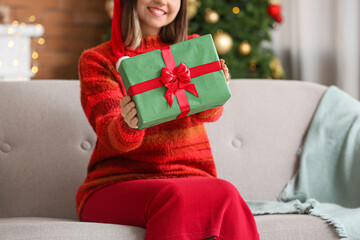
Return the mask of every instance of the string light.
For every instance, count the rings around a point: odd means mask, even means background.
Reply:
[[[8,29],[8,34],[13,34],[14,33],[14,29],[11,27],[9,28]]]
[[[45,43],[45,39],[43,38],[39,38],[38,41],[39,46],[40,45],[44,45]]]
[[[42,29],[42,25],[41,24],[37,24],[36,26],[36,30],[38,30],[38,31]]]
[[[38,32],[42,32],[43,30],[43,25],[38,23],[37,25],[36,22],[36,18],[34,15],[30,15],[25,21],[15,20],[13,21],[7,30],[7,33],[11,35],[14,34],[13,37],[14,39],[10,40],[9,39],[8,46],[9,48],[13,48],[15,46],[21,48],[23,52],[28,52],[29,50],[29,46],[27,47],[23,46],[16,41],[17,38],[22,37],[22,32],[21,30],[19,31],[18,27],[22,28],[27,26],[27,24],[30,24],[36,28],[34,29]],[[32,64],[31,71],[33,74],[37,74],[39,71],[39,67],[38,62],[39,56],[38,49],[39,45],[43,45],[45,44],[45,40],[42,36],[38,38],[32,38],[32,42],[31,46],[32,50],[31,55]],[[13,60],[9,59],[11,62],[13,67],[18,67],[22,64],[22,59],[16,58],[11,59]],[[0,67],[3,68],[4,66],[4,62],[0,62]]]
[[[39,70],[37,66],[33,66],[31,71],[35,74],[39,71],[37,70]]]
[[[39,56],[37,52],[36,51],[32,53],[32,58],[34,59],[38,59]]]
[[[39,55],[36,49],[36,45],[35,44],[35,49],[32,54],[32,59],[35,60],[35,61],[31,69],[32,73],[37,74],[39,70],[38,64],[36,60],[39,58]],[[42,37],[41,37],[37,40],[37,44],[40,45],[44,45],[45,43],[45,39]],[[36,30],[38,31],[42,30],[43,26],[40,24],[36,24]]]
[[[29,22],[35,22],[36,19],[34,15],[33,15],[29,17]]]
[[[10,40],[8,44],[9,49],[10,48],[14,47],[15,43],[13,40]]]
[[[233,11],[234,14],[238,14],[240,11],[241,10],[237,7],[234,7],[232,11]]]
[[[19,60],[18,59],[14,59],[12,64],[14,65],[12,66],[18,66],[19,64]]]

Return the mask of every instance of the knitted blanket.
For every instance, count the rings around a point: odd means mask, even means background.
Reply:
[[[360,102],[350,96],[335,86],[331,86],[325,93],[315,114],[305,141],[298,172],[288,183],[278,198],[280,202],[262,201],[246,201],[254,215],[293,213],[300,213],[313,215],[321,218],[332,225],[341,239],[348,239],[355,240],[360,239]]]

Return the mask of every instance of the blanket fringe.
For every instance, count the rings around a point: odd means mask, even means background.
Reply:
[[[346,230],[345,229],[344,225],[338,222],[330,216],[326,214],[321,213],[317,213],[314,209],[310,209],[309,214],[320,218],[324,220],[326,222],[333,226],[336,232],[340,238],[340,240],[350,240],[350,238]]]

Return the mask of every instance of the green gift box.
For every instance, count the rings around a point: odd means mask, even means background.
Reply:
[[[174,44],[166,48],[152,51],[122,60],[118,70],[122,78],[125,87],[128,93],[132,98],[136,105],[139,121],[138,125],[139,129],[143,129],[176,119],[182,117],[187,116],[223,105],[231,96],[219,59],[212,37],[208,34],[197,38]]]

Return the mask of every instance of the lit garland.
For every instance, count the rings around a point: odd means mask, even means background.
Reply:
[[[36,18],[33,14],[28,19],[28,21],[19,23],[19,20],[14,20],[9,26],[7,30],[8,35],[11,35],[10,39],[7,44],[7,48],[14,48],[17,43],[17,39],[22,38],[22,33],[21,29],[27,26],[27,24],[31,25],[35,25],[35,30],[36,30],[38,36],[42,35],[44,27],[40,24],[35,24]],[[43,46],[45,43],[45,39],[42,37],[30,37],[31,41],[30,40],[31,54],[31,72],[34,74],[38,73],[39,69],[39,61],[38,63],[39,56],[39,52],[38,50],[39,46]],[[21,64],[19,59],[15,58],[11,61],[12,66],[15,67],[19,66]],[[20,52],[27,52],[29,49],[25,46]],[[4,65],[0,60],[0,68]]]
[[[45,39],[42,37],[37,38],[39,39],[32,39],[35,41],[31,44],[32,48],[32,55],[31,53],[32,61],[32,65],[31,70],[34,74],[38,73],[39,69],[39,65],[38,60],[39,59],[38,46],[43,46],[45,43]],[[37,18],[33,15],[29,17],[29,22],[34,23],[35,23],[36,19]],[[40,31],[44,27],[40,24],[36,24],[36,30]]]

